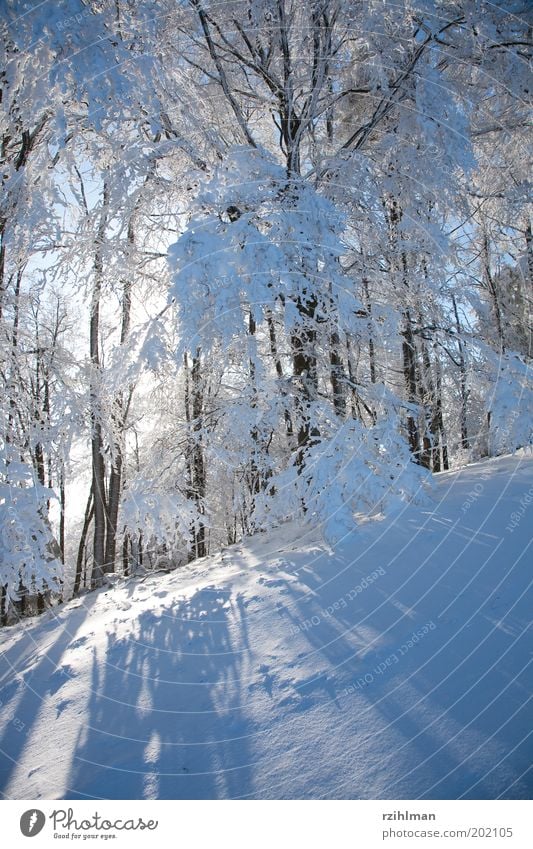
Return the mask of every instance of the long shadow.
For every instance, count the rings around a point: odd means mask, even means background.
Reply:
[[[413,673],[411,684],[416,686],[421,704],[413,707],[413,697],[406,699],[403,688],[380,702],[380,711],[420,753],[420,766],[409,779],[410,786],[390,782],[391,798],[413,798],[413,778],[426,777],[419,784],[422,797],[482,799],[502,796],[506,798],[531,798],[531,776],[525,777],[532,760],[531,721],[532,671],[530,649],[530,572],[524,551],[506,575],[499,560],[487,561],[477,576],[475,565],[470,566],[471,582],[466,593],[447,599],[445,590],[440,590],[440,603],[446,614],[440,619],[436,616],[434,651],[424,642],[405,658],[405,674]]]
[[[6,796],[10,781],[30,738],[44,699],[58,691],[62,684],[69,680],[69,668],[61,666],[61,658],[88,614],[96,599],[87,597],[81,605],[73,610],[66,611],[62,610],[60,615],[67,613],[63,627],[58,628],[57,617],[53,612],[46,614],[46,621],[30,625],[21,630],[19,639],[6,651],[0,651],[0,707],[2,712],[12,710],[13,716],[6,724],[0,740],[0,791]],[[56,635],[50,645],[43,647],[48,630]]]
[[[340,771],[338,788],[333,789],[331,798],[378,798],[382,788],[390,783],[397,795],[389,795],[382,798],[413,798],[417,783],[413,778],[402,783],[401,776],[413,761],[420,761],[440,745],[439,728],[424,730],[428,715],[428,703],[422,702],[420,716],[409,711],[409,699],[423,700],[425,683],[430,690],[430,683],[417,679],[409,688],[408,700],[402,687],[398,696],[392,695],[406,673],[402,658],[388,668],[386,674],[375,673],[376,668],[399,649],[398,634],[404,631],[406,640],[417,627],[407,616],[404,620],[392,601],[384,600],[378,580],[344,606],[333,607],[340,596],[339,585],[346,585],[346,578],[325,584],[321,575],[310,567],[298,570],[299,586],[287,581],[288,604],[285,613],[291,623],[292,630],[307,648],[303,657],[303,665],[308,668],[311,659],[316,671],[308,679],[297,681],[292,699],[296,710],[306,710],[318,702],[320,689],[325,691],[338,709],[336,732],[345,737],[347,746],[359,763],[365,763],[364,782],[360,782],[358,767],[351,778]],[[438,758],[441,774],[455,769],[459,762],[455,751],[445,749]],[[382,764],[376,754],[376,730],[390,741],[382,750],[389,761]],[[397,756],[394,749],[403,742],[407,744],[402,754]],[[354,570],[354,585],[365,575]],[[431,780],[432,771],[427,769],[424,778]],[[378,607],[380,611],[377,618],[371,615]],[[364,680],[365,673],[371,673],[366,684]],[[438,704],[431,707],[432,714],[438,709]],[[386,633],[389,626],[394,629],[390,635]]]
[[[266,617],[274,627],[277,621],[276,635],[286,642],[288,660],[279,657],[279,666],[271,669],[264,663],[259,670],[264,676],[263,687],[274,698],[278,706],[292,712],[301,712],[325,702],[332,702],[340,709],[338,695],[352,680],[359,666],[357,653],[365,644],[367,633],[359,630],[353,621],[349,624],[324,612],[324,605],[332,603],[339,597],[339,590],[333,581],[325,592],[323,581],[307,562],[307,555],[298,554],[286,562],[282,572],[277,563],[273,574],[269,575],[267,564],[265,573],[257,582],[264,587],[274,590],[272,600],[279,618],[273,616],[269,602],[259,615],[259,626],[261,617]],[[297,656],[293,644],[296,638],[304,648]],[[246,558],[242,558],[243,571],[249,568]],[[238,564],[242,560],[237,553],[232,559]],[[307,672],[300,670],[300,659]],[[309,667],[314,670],[310,675]]]
[[[364,623],[365,616],[364,603],[370,604],[370,609],[376,605],[376,587],[369,587],[364,601],[362,595],[351,602],[344,601],[344,606],[340,606],[339,599],[344,599],[346,579],[341,577],[337,582],[334,575],[325,585],[323,576],[310,568],[298,569],[299,586],[289,581],[286,586],[289,600],[285,613],[290,623],[289,634],[303,634],[309,646],[309,655],[315,655],[318,668],[322,659],[325,665],[331,669],[337,691],[343,690],[363,669],[362,656],[371,639],[380,639],[380,634]],[[355,574],[353,583],[357,583],[358,578]]]
[[[362,684],[355,687],[355,695],[340,698],[341,709],[347,718],[353,705],[368,711],[377,719],[382,733],[390,735],[391,749],[383,763],[366,773],[369,786],[374,778],[385,798],[457,798],[464,793],[464,798],[531,798],[531,775],[526,777],[532,750],[528,741],[531,670],[527,665],[527,574],[513,578],[513,598],[502,599],[501,610],[494,602],[495,611],[491,616],[485,572],[476,587],[479,605],[472,588],[449,625],[437,619],[435,631],[404,656],[399,647],[424,622],[402,617],[398,601],[387,593],[378,581],[345,607],[340,607],[328,618],[323,609],[335,602],[335,580],[325,587],[321,575],[308,568],[299,571],[300,587],[287,581],[287,590],[292,597],[288,610],[295,631],[305,637],[310,649],[306,659],[315,654],[317,673],[310,682],[303,682],[302,696],[312,683],[316,688],[324,674],[319,671],[323,663],[330,671],[327,676],[329,688],[336,693],[345,685],[347,671]],[[392,628],[388,644],[377,641],[367,657],[357,647],[366,632],[360,627],[365,617],[380,629]],[[455,630],[479,608],[471,627],[456,635]],[[391,657],[395,660],[385,672],[374,673],[381,662]],[[506,621],[505,611],[525,591]],[[310,589],[306,601],[302,591],[302,583]],[[371,673],[368,686],[363,682],[366,671]]]
[[[196,592],[191,598],[162,608],[160,612],[145,611],[133,622],[131,631],[119,638],[108,632],[105,652],[94,656],[92,690],[86,717],[73,756],[66,798],[187,799],[232,798],[250,790],[252,783],[247,736],[253,731],[243,717],[241,682],[248,651],[235,629],[235,644],[230,628],[233,618],[239,619],[238,607],[230,592],[208,587]]]

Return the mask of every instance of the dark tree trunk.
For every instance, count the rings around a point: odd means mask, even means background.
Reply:
[[[92,454],[94,499],[94,523],[93,546],[93,569],[91,581],[93,587],[102,586],[105,570],[105,541],[106,521],[105,468],[102,453],[102,431],[99,423],[93,420]]]
[[[126,414],[124,397],[122,393],[115,399],[113,418],[113,423],[115,432],[114,457],[110,471],[108,501],[106,531],[105,572],[113,572],[115,567],[118,515],[123,483],[124,449],[124,435]],[[120,344],[124,345],[128,337],[131,323],[131,304],[132,280],[128,278],[123,281],[121,330]],[[128,225],[128,248],[133,249],[135,240],[133,222],[133,216]],[[132,391],[130,389],[130,400]],[[128,401],[126,407],[130,406]]]
[[[129,554],[130,548],[130,539],[128,534],[124,533],[122,544],[122,558],[123,572],[125,576],[128,576],[130,572],[130,558]]]
[[[408,401],[413,404],[418,403],[418,398],[416,372],[416,354],[414,338],[409,310],[404,313],[404,324],[402,348],[403,366],[404,379]],[[412,413],[410,411],[407,418],[408,438],[411,451],[417,461],[420,462],[421,447],[420,442],[420,438],[418,425]]]
[[[0,319],[2,319],[3,313],[3,306],[5,287],[5,242],[4,244],[5,236],[5,229],[3,226],[0,231],[0,305]]]
[[[59,535],[59,543],[61,562],[65,564],[65,520],[66,504],[65,481],[65,475],[64,466],[62,463],[60,474],[60,512]]]
[[[203,515],[205,507],[206,483],[206,472],[202,440],[204,401],[204,390],[201,372],[201,365],[200,350],[196,354],[193,360],[191,378],[192,376],[192,409],[194,438],[193,439],[193,456],[194,482],[199,513]],[[200,520],[196,527],[196,554],[198,558],[206,556],[206,529],[204,523]]]
[[[303,467],[306,450],[318,441],[320,434],[318,428],[311,423],[311,405],[316,400],[318,392],[318,376],[316,346],[316,330],[314,325],[317,302],[316,296],[304,298],[299,298],[297,303],[298,311],[303,319],[297,333],[292,333],[291,340],[293,371],[296,386],[297,438],[298,451],[296,463],[299,468]]]
[[[482,251],[482,272],[484,285],[489,294],[501,351],[505,354],[505,336],[501,310],[497,288],[490,267],[490,251],[488,235],[483,232]]]
[[[276,330],[272,314],[269,309],[266,313],[269,332],[270,350],[273,358],[277,376],[282,388],[281,391],[284,398],[287,399],[287,392],[284,387],[285,377],[280,357],[278,352]],[[284,412],[284,416],[287,435],[290,438],[293,434],[293,426],[291,416],[289,409],[285,405]]]
[[[441,469],[445,471],[449,469],[449,458],[447,440],[444,425],[443,411],[442,394],[442,378],[440,362],[437,359],[436,364],[436,421],[441,443]]]
[[[91,406],[91,443],[92,465],[92,489],[94,504],[93,567],[91,581],[93,587],[102,586],[106,564],[105,556],[107,512],[105,485],[105,465],[103,453],[104,447],[98,396],[100,364],[99,351],[99,329],[100,307],[103,279],[103,252],[109,204],[109,187],[104,181],[102,209],[95,246],[94,277],[90,321],[91,388],[90,392]]]
[[[7,621],[7,603],[6,586],[1,584],[0,589],[0,627],[5,626]]]
[[[45,393],[44,402],[41,402],[41,387],[43,380],[43,372],[45,371],[42,361],[42,349],[40,345],[39,334],[37,330],[36,342],[35,380],[34,397],[35,406],[34,411],[34,416],[36,423],[37,430],[41,432],[44,417],[49,415],[49,407],[48,382],[45,374],[43,387]],[[35,447],[34,457],[35,461],[35,467],[40,484],[44,487],[46,482],[45,456],[43,444],[39,441]]]
[[[468,395],[467,384],[466,361],[462,336],[462,330],[460,322],[456,300],[452,295],[452,301],[456,325],[460,375],[460,420],[461,446],[464,450],[468,450],[470,446],[467,424],[467,413]]]
[[[526,247],[526,252],[528,272],[529,282],[529,291],[533,290],[533,236],[531,219],[528,219],[525,233]]]
[[[261,492],[262,486],[262,472],[260,466],[261,459],[260,456],[262,448],[260,442],[260,435],[257,427],[253,426],[250,434],[252,442],[252,455],[250,459],[250,471],[249,475],[248,486],[252,500],[250,511],[252,514],[254,507],[254,497]],[[250,357],[249,362],[249,377],[252,394],[251,405],[252,409],[256,409],[258,393],[256,377],[256,369],[254,360]],[[250,337],[254,340],[256,332],[256,322],[250,307],[248,322],[248,332]]]
[[[94,510],[93,489],[91,488],[86,507],[83,525],[78,550],[76,565],[76,570],[73,591],[74,596],[78,595],[80,588],[83,568],[85,563],[86,545],[89,528],[94,515]]]
[[[402,361],[405,390],[408,402],[413,405],[418,405],[420,396],[417,368],[417,359],[418,355],[409,305],[403,310],[402,351]],[[407,305],[409,303],[409,291],[408,260],[405,250],[399,250],[398,230],[403,214],[403,210],[396,199],[391,198],[383,202],[385,212],[389,225],[391,249],[394,259],[393,268],[404,291]],[[408,411],[407,420],[408,441],[414,460],[420,464],[424,462],[424,449],[417,420],[412,411]]]
[[[446,451],[442,409],[442,400],[440,366],[437,358],[432,362],[428,345],[424,338],[420,345],[422,357],[423,376],[419,387],[421,404],[430,410],[429,436],[425,433],[423,437],[423,447],[422,464],[434,472],[440,472],[443,467],[444,459],[441,451]],[[422,326],[423,318],[420,313],[419,318],[420,327]]]
[[[526,294],[526,303],[531,307],[533,295],[533,236],[531,218],[528,218],[525,234],[526,244],[526,253],[528,274],[527,275],[527,282],[525,286]],[[527,327],[526,332],[529,343],[527,346],[527,353],[530,358],[533,354],[533,335]]]
[[[376,383],[376,373],[375,350],[372,321],[372,305],[370,297],[368,282],[367,278],[363,278],[362,282],[365,301],[365,307],[368,317],[368,337],[369,359],[370,377],[372,384]]]
[[[17,361],[18,339],[19,324],[20,300],[20,294],[22,275],[22,269],[18,268],[17,273],[14,295],[13,312],[14,310],[11,344],[11,373],[9,389],[10,391],[8,425],[6,435],[6,443],[11,441],[17,408],[16,399],[15,401],[17,386]]]
[[[330,378],[332,389],[334,410],[339,418],[344,418],[346,413],[346,397],[345,390],[346,386],[344,364],[341,354],[341,346],[339,334],[336,329],[330,336]]]
[[[201,356],[199,348],[192,359],[192,368],[189,370],[189,359],[187,354],[184,359],[185,369],[185,411],[189,432],[189,444],[187,450],[187,497],[196,504],[198,516],[202,516],[204,512],[204,502],[206,491],[206,473],[201,434],[203,423],[202,419],[204,402],[203,383],[201,375]],[[189,560],[206,556],[206,541],[205,526],[201,519],[197,519],[191,530],[192,544]]]
[[[122,454],[122,448],[117,444],[115,447],[115,457],[110,471],[108,500],[106,529],[105,558],[105,572],[110,573],[114,572],[116,553],[116,545],[118,516],[122,483],[122,469],[123,465]]]

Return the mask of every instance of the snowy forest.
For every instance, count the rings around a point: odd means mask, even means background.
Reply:
[[[530,197],[530,70],[533,18],[528,0],[400,0],[69,0],[31,4],[4,0],[2,7],[0,202],[0,619],[3,626],[127,577],[170,571],[293,521],[318,528],[332,546],[368,516],[381,516],[427,497],[436,474],[516,451],[532,443],[531,312],[533,289],[533,237]]]

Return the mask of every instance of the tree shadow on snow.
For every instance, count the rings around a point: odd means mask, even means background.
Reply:
[[[58,627],[58,615],[53,611],[46,615],[48,621],[39,621],[23,626],[18,640],[5,651],[1,651],[0,668],[0,704],[2,712],[10,710],[13,715],[6,725],[0,740],[0,791],[5,794],[19,762],[31,743],[32,731],[37,720],[44,700],[57,693],[63,684],[70,680],[71,671],[69,666],[60,662],[95,602],[95,597],[87,597],[75,607],[69,609],[64,624]],[[54,633],[55,638],[47,645],[46,632]],[[60,609],[59,617],[68,611]],[[63,753],[57,752],[57,759],[61,758]]]
[[[246,645],[233,644],[229,626],[235,603],[229,591],[208,587],[198,591],[190,598],[162,608],[160,612],[145,611],[135,620],[130,633],[122,638],[108,632],[105,654],[93,657],[93,678],[87,716],[74,753],[66,798],[117,798],[204,799],[233,797],[251,788],[250,756],[246,736],[250,732],[241,714],[241,668],[247,654]]]
[[[525,616],[515,607],[515,626],[506,627],[480,610],[471,629],[457,636],[438,620],[427,635],[413,643],[409,640],[425,622],[422,617],[411,618],[409,606],[403,616],[394,596],[383,590],[379,579],[346,605],[333,607],[339,595],[335,580],[326,586],[321,576],[308,567],[298,570],[299,587],[287,580],[288,604],[284,611],[297,638],[306,640],[308,649],[302,656],[307,665],[311,659],[316,666],[315,676],[296,687],[304,697],[306,691],[326,680],[340,710],[338,733],[353,734],[351,716],[368,719],[388,743],[382,746],[383,759],[375,757],[374,736],[369,738],[370,748],[366,756],[364,739],[353,748],[366,763],[365,786],[343,785],[338,788],[339,799],[347,789],[350,796],[365,798],[498,798],[530,798],[532,783],[528,768],[531,762],[531,746],[528,740],[528,717],[531,697],[527,687],[528,674]]]

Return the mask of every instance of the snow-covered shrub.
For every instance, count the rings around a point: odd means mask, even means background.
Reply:
[[[531,368],[518,354],[510,353],[501,357],[495,365],[495,382],[490,388],[488,407],[490,414],[490,421],[488,431],[488,453],[492,456],[510,453],[533,443],[533,386]]]
[[[0,585],[4,588],[6,604],[19,600],[21,591],[28,596],[54,589],[59,589],[63,568],[56,553],[57,547],[47,516],[47,502],[56,495],[35,481],[31,470],[22,463],[14,461],[9,464],[7,476],[5,464],[3,479],[0,483]]]
[[[193,502],[185,499],[178,493],[167,492],[156,489],[153,481],[139,479],[125,491],[122,504],[122,517],[124,529],[133,539],[141,534],[149,548],[157,553],[158,546],[163,546],[176,555],[182,552],[186,554],[192,528],[199,520]],[[203,524],[206,525],[206,517],[202,516]]]
[[[333,435],[313,446],[308,453],[302,473],[292,465],[269,482],[273,487],[257,501],[253,519],[255,528],[267,529],[299,514],[305,504],[306,519],[321,527],[327,542],[334,543],[355,527],[355,514],[386,514],[408,501],[425,501],[430,477],[429,472],[413,462],[407,442],[400,432],[400,422],[393,416],[370,427],[363,426],[360,421],[351,419],[343,423]]]

